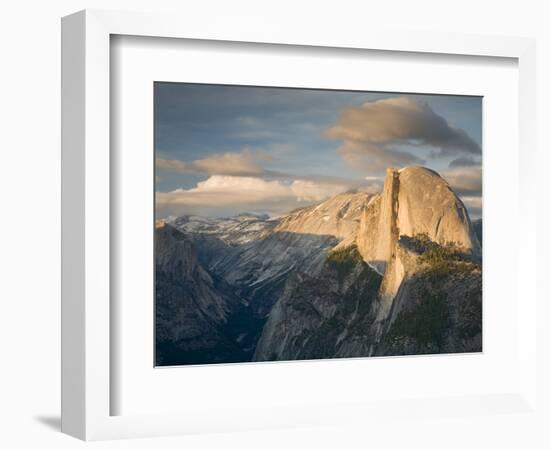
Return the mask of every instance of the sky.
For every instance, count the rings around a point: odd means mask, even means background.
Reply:
[[[155,87],[155,152],[156,214],[158,218],[174,215],[192,214],[214,217],[225,217],[247,212],[278,216],[296,208],[319,202],[333,195],[350,190],[375,192],[381,189],[386,168],[420,165],[433,169],[446,179],[465,204],[472,218],[481,217],[481,177],[482,97],[300,89],[156,82]]]

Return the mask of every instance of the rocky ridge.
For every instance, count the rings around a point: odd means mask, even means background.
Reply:
[[[380,196],[370,203],[363,213],[357,240],[358,248],[365,261],[385,276],[380,293],[380,305],[377,320],[384,320],[387,316],[393,300],[404,278],[414,270],[414,264],[407,264],[407,259],[399,245],[400,236],[413,236],[424,235],[433,242],[440,244],[453,243],[463,251],[477,257],[481,256],[481,248],[464,205],[445,180],[432,170],[415,166],[400,170],[392,169],[387,170],[383,191]]]
[[[266,317],[275,302],[281,294],[288,277],[293,271],[299,270],[307,274],[313,275],[319,272],[326,257],[327,252],[341,242],[354,240],[362,209],[369,196],[364,193],[343,193],[318,204],[293,211],[281,218],[270,220],[255,216],[230,219],[208,219],[206,232],[197,233],[194,227],[189,234],[196,246],[203,261],[210,271],[218,275],[237,288],[241,297],[248,299],[251,306],[261,317]],[[190,230],[189,224],[197,221],[184,217],[172,222],[180,230]],[[247,238],[243,241],[236,237],[243,234]]]
[[[481,350],[481,248],[471,224],[465,207],[445,181],[436,172],[420,167],[412,167],[401,170],[388,169],[382,193],[370,199],[363,211],[356,240],[357,246],[333,249],[333,254],[347,254],[346,267],[359,267],[364,264],[380,277],[377,286],[362,286],[361,282],[353,278],[353,271],[349,272],[338,285],[330,275],[330,253],[320,277],[307,279],[294,287],[290,281],[281,299],[275,306],[261,336],[254,358],[258,360],[265,358],[299,359],[305,356],[310,348],[330,348],[334,355],[343,357]],[[343,281],[362,291],[361,314],[348,317],[347,322],[340,320],[346,308],[346,293],[330,291],[329,286],[341,286]],[[334,327],[332,334],[325,330],[320,343],[316,333],[306,332],[303,324],[309,322],[294,305],[303,303],[307,295],[304,285],[312,292],[312,306],[317,312],[317,328]],[[315,286],[323,286],[324,298],[317,299]],[[299,348],[289,353],[285,345]],[[310,357],[318,358],[325,357],[318,353]],[[361,261],[357,262],[357,254],[361,255]],[[290,324],[298,324],[294,329]]]
[[[212,359],[210,350],[218,346],[217,360],[222,362],[307,359],[407,354],[481,351],[481,245],[479,241],[481,222],[471,223],[465,207],[443,178],[432,170],[420,167],[409,167],[401,170],[388,169],[382,192],[374,195],[359,192],[339,194],[319,204],[302,208],[276,219],[248,214],[226,219],[211,219],[189,216],[171,219],[165,228],[176,234],[176,253],[165,248],[157,262],[157,281],[167,296],[172,325],[167,322],[166,333],[171,327],[183,334],[182,327],[203,331],[205,341],[195,347]],[[174,285],[171,271],[175,266],[180,280]],[[193,337],[182,335],[187,346],[193,346]],[[179,313],[175,305],[187,301]],[[193,316],[192,307],[199,312]]]

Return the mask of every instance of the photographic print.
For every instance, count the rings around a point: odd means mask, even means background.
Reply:
[[[155,366],[162,366],[482,352],[482,97],[156,82],[154,87],[155,205]]]

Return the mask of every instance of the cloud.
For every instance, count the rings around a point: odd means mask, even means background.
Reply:
[[[402,167],[415,164],[424,164],[425,161],[409,152],[393,149],[387,145],[373,144],[366,142],[355,142],[351,140],[346,140],[338,149],[339,152],[350,167],[360,170],[368,171],[368,173],[383,173],[387,167]]]
[[[460,167],[477,166],[481,163],[480,162],[470,157],[466,156],[462,156],[452,160],[449,164],[449,168]]]
[[[241,152],[229,152],[211,155],[205,158],[188,162],[179,160],[156,158],[156,167],[161,170],[166,170],[181,173],[200,173],[212,175],[251,176],[261,175],[264,171],[257,161],[268,160],[269,156],[263,152],[245,149]]]
[[[157,202],[160,206],[172,204],[185,205],[199,205],[217,207],[215,206],[234,205],[244,203],[261,203],[267,200],[276,201],[289,196],[289,188],[278,181],[267,181],[260,178],[236,176],[230,176],[214,175],[205,180],[198,183],[196,187],[189,189],[177,189],[173,191],[165,193],[157,193]]]
[[[318,202],[337,194],[347,190],[347,185],[338,185],[330,183],[323,184],[305,180],[295,180],[289,185],[290,189],[298,202]]]
[[[349,106],[343,110],[336,125],[325,131],[329,138],[343,140],[338,150],[348,164],[359,169],[377,173],[391,166],[403,167],[407,165],[424,163],[422,157],[415,153],[429,148],[432,152],[430,156],[434,158],[453,155],[457,152],[476,156],[482,152],[479,146],[464,130],[452,126],[441,116],[435,113],[426,102],[422,102],[406,97],[394,97],[365,103],[360,106]],[[407,151],[400,148],[405,144]]]
[[[462,197],[475,196],[481,196],[482,190],[482,171],[481,166],[472,166],[470,167],[462,167],[454,168],[441,172],[441,176],[447,181],[456,194]]]
[[[214,175],[199,183],[192,189],[179,189],[169,192],[156,192],[156,204],[160,211],[172,213],[186,211],[199,210],[205,214],[222,214],[228,212],[256,211],[260,212],[281,213],[286,212],[296,207],[317,202],[347,190],[347,186],[330,183],[320,183],[308,180],[296,180],[286,183],[280,180],[267,180],[255,177]]]
[[[452,189],[459,197],[467,209],[470,217],[473,220],[481,218],[482,214],[482,169],[480,164],[474,166],[464,166],[454,167],[439,173],[449,184]]]

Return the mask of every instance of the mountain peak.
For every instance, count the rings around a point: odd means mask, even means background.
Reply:
[[[348,238],[355,237],[355,233],[358,227],[361,216],[361,212],[369,199],[370,195],[363,192],[344,192],[331,197],[320,203],[296,210],[282,218],[275,231],[299,233],[305,234],[333,236],[340,240],[347,240]]]
[[[437,243],[442,244],[454,242],[465,251],[476,254],[480,253],[480,246],[464,205],[445,180],[436,171],[420,166],[412,166],[401,169],[387,168],[383,191],[368,204],[363,213],[357,239],[359,249],[365,260],[382,272],[387,264],[395,254],[395,248],[401,236],[413,236],[424,234]]]

